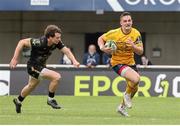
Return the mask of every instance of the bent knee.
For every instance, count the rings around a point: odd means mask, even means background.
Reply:
[[[61,78],[61,76],[58,72],[53,78],[54,81],[59,81]]]
[[[134,82],[132,83],[136,83],[134,84],[138,85],[140,81],[140,75],[136,75],[135,79],[134,77]]]

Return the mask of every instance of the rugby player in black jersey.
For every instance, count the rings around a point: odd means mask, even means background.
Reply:
[[[19,96],[18,97],[13,99],[14,105],[15,103],[16,111],[17,113],[21,113],[21,109],[22,103],[26,96],[29,95],[38,84],[40,82],[40,78],[48,79],[51,81],[49,85],[49,92],[47,102],[48,105],[55,109],[59,109],[62,107],[58,105],[58,104],[54,98],[55,92],[59,83],[61,76],[60,74],[54,71],[47,68],[46,67],[46,61],[51,54],[54,49],[58,48],[61,52],[65,54],[70,58],[72,62],[75,67],[79,67],[80,64],[75,58],[71,51],[62,43],[61,38],[61,30],[58,26],[54,25],[48,25],[44,32],[44,36],[41,37],[37,39],[31,38],[23,39],[19,41],[15,50],[14,55],[10,63],[10,68],[14,69],[16,66],[18,62],[18,58],[21,52],[21,51],[24,47],[28,47],[31,48],[31,54],[29,59],[27,63],[27,71],[30,76],[29,77],[29,81],[27,85],[23,88]]]

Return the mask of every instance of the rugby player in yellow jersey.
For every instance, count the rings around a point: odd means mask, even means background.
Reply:
[[[123,12],[120,17],[120,28],[114,29],[109,31],[98,38],[98,44],[101,50],[102,51],[106,53],[111,53],[112,55],[111,61],[112,69],[119,75],[125,78],[127,83],[126,88],[122,102],[118,107],[117,111],[122,115],[125,116],[129,116],[127,112],[126,108],[131,108],[132,106],[132,99],[138,89],[138,85],[140,80],[140,75],[138,74],[134,59],[134,53],[141,55],[143,54],[143,46],[141,38],[139,31],[132,27],[133,22],[132,19],[131,14],[128,12]],[[115,42],[117,46],[117,49],[114,53],[111,48],[103,46],[107,40],[111,40]]]

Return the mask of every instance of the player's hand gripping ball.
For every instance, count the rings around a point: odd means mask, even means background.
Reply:
[[[114,53],[117,49],[116,43],[112,40],[107,40],[105,44],[105,47],[107,47],[111,48]]]

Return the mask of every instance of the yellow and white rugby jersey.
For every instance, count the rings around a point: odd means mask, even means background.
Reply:
[[[111,30],[106,33],[103,34],[103,39],[106,43],[107,40],[111,40],[115,42],[117,46],[117,50],[112,55],[111,62],[112,66],[114,66],[118,64],[134,65],[135,64],[134,57],[134,53],[132,47],[127,45],[126,43],[128,39],[132,39],[133,42],[138,46],[142,46],[142,41],[140,32],[134,28],[132,28],[130,33],[128,34],[124,34],[121,29],[122,28],[119,28]]]

